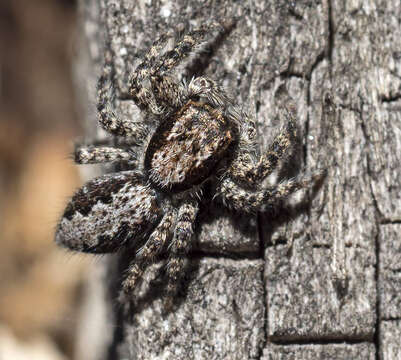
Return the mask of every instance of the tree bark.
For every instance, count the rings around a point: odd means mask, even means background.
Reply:
[[[210,213],[203,211],[196,225],[195,250],[190,254],[191,266],[178,307],[172,312],[164,314],[156,277],[160,264],[151,267],[141,288],[132,298],[118,296],[122,277],[130,254],[105,257],[99,264],[91,279],[78,342],[77,359],[90,359],[394,359],[400,358],[401,308],[400,236],[401,224],[401,122],[401,6],[399,1],[373,0],[369,1],[305,0],[294,2],[275,0],[227,1],[211,1],[80,0],[80,12],[82,19],[80,54],[76,67],[83,100],[95,104],[95,85],[103,59],[105,36],[115,56],[116,86],[118,91],[117,112],[136,119],[140,114],[132,101],[124,100],[129,84],[130,74],[154,39],[163,32],[196,28],[209,19],[238,19],[235,29],[208,53],[198,69],[230,90],[232,96],[256,117],[261,145],[264,150],[281,125],[280,108],[275,101],[277,89],[284,84],[296,104],[301,143],[288,174],[327,168],[329,174],[320,190],[298,214],[260,214],[256,217],[242,217],[214,204]],[[100,135],[94,110],[86,111],[85,127],[87,136]]]

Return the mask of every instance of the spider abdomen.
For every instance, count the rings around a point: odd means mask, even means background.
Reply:
[[[89,181],[74,195],[65,210],[56,232],[56,242],[60,245],[76,251],[96,253],[106,253],[116,251],[124,245],[126,241],[131,240],[139,241],[150,230],[155,226],[162,213],[155,191],[145,185],[141,176],[132,170],[103,176]]]
[[[233,139],[232,131],[227,120],[219,110],[213,108],[207,104],[189,101],[181,110],[162,123],[160,127],[150,141],[145,158],[145,165],[150,181],[159,187],[175,191],[180,191],[188,189],[203,182],[211,173],[219,161],[225,154]]]

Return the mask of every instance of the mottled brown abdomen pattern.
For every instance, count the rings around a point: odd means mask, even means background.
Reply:
[[[147,186],[140,175],[134,171],[126,171],[113,174],[108,174],[89,181],[74,195],[69,203],[57,228],[56,242],[60,245],[78,251],[96,253],[107,253],[117,251],[129,240],[140,241],[157,223],[162,214],[155,191]]]
[[[170,191],[180,191],[188,189],[195,185],[202,183],[211,173],[216,165],[224,155],[233,139],[232,130],[221,111],[213,108],[206,104],[189,101],[181,110],[166,120],[155,133],[150,142],[145,159],[145,167],[152,183],[163,189],[164,188]]]

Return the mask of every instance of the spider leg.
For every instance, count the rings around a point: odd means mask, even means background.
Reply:
[[[138,67],[136,72],[137,72],[139,76],[141,73],[141,69],[148,67],[155,62],[157,58],[159,58],[164,49],[167,45],[169,40],[173,37],[172,33],[165,33],[160,36],[153,44],[149,49],[145,56],[145,61],[142,62]],[[145,76],[146,78],[146,73]]]
[[[191,55],[201,50],[203,46],[224,33],[229,29],[217,23],[214,23],[188,33],[178,42],[172,50],[163,54],[158,57],[157,53],[161,51],[169,37],[166,35],[154,43],[144,61],[138,67],[132,75],[130,93],[137,106],[154,114],[160,114],[170,107],[178,107],[183,105],[187,99],[185,87],[167,74],[171,71]]]
[[[176,212],[173,210],[168,210],[161,221],[151,234],[145,244],[138,252],[133,264],[131,264],[128,270],[127,276],[123,283],[123,290],[127,293],[133,291],[142,275],[147,265],[154,261],[155,256],[162,251],[166,243],[172,234],[176,219]]]
[[[166,290],[168,299],[175,295],[179,284],[179,279],[181,278],[183,269],[185,266],[186,255],[192,246],[191,240],[193,233],[193,227],[198,211],[198,204],[194,201],[190,201],[180,206],[178,213],[176,227],[175,227],[173,240],[170,247],[168,264],[167,265],[167,270],[168,282]]]
[[[112,55],[110,50],[106,50],[104,66],[103,65],[103,70],[98,82],[98,99],[97,108],[99,115],[99,123],[103,129],[112,135],[126,137],[134,139],[139,143],[145,138],[147,133],[146,128],[142,122],[134,121],[126,119],[120,119],[113,110],[113,103],[115,98],[115,94],[113,84],[114,73],[112,61]],[[106,49],[110,48],[106,46]]]
[[[297,141],[297,129],[294,117],[291,111],[287,109],[285,113],[287,124],[275,138],[265,153],[255,162],[248,153],[240,154],[239,155],[236,160],[234,160],[229,170],[230,175],[234,178],[251,185],[256,186],[268,176],[287,159],[291,149],[295,148]]]
[[[159,76],[161,76],[168,71],[174,68],[191,55],[201,50],[204,46],[225,33],[230,30],[233,24],[229,24],[225,26],[214,21],[213,23],[207,24],[198,29],[188,33],[175,45],[174,49],[164,54],[156,64],[156,68]]]
[[[295,192],[301,189],[307,189],[318,183],[325,175],[325,171],[319,171],[307,176],[305,176],[292,179],[280,183],[274,187],[265,188],[254,191],[248,190],[241,187],[232,179],[227,177],[220,184],[218,190],[218,194],[222,197],[223,203],[227,206],[236,210],[250,212],[264,211],[269,207],[275,206],[289,197]]]
[[[83,145],[79,145],[75,147],[74,155],[74,159],[77,164],[91,164],[104,163],[118,161],[128,161],[132,167],[136,167],[137,162],[136,157],[134,153],[127,150],[122,149],[110,146],[95,146],[91,145],[87,146]]]

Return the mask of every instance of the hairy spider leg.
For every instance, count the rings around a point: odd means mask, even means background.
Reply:
[[[131,167],[137,167],[137,161],[134,153],[126,150],[114,147],[108,146],[79,145],[75,147],[74,155],[74,159],[77,164],[94,164],[111,162],[120,161],[126,161],[130,162]]]
[[[295,148],[297,141],[297,127],[293,115],[290,110],[287,109],[286,117],[287,121],[285,128],[280,131],[276,136],[266,152],[260,156],[259,160],[255,162],[252,158],[249,153],[240,154],[233,162],[230,167],[229,172],[230,176],[254,187],[256,187],[278,167],[287,159],[291,149]]]
[[[324,177],[325,173],[324,171],[319,171],[310,175],[294,178],[280,183],[274,187],[265,188],[254,191],[248,190],[241,187],[232,179],[228,177],[223,180],[219,186],[218,191],[223,201],[227,206],[240,211],[244,211],[252,213],[260,211],[264,211],[269,207],[274,206],[287,198],[298,190],[309,188],[320,181]]]
[[[142,68],[148,66],[155,63],[156,59],[160,57],[163,52],[163,48],[167,47],[168,42],[173,36],[173,34],[169,33],[164,33],[166,34],[162,34],[157,40],[156,39],[145,55],[145,60],[138,66],[137,71]]]
[[[147,133],[146,128],[142,122],[137,121],[133,121],[130,119],[122,119],[117,116],[113,110],[113,104],[115,97],[114,87],[113,85],[114,79],[113,56],[110,49],[111,44],[106,44],[105,49],[105,59],[102,72],[98,82],[98,99],[97,108],[99,115],[99,123],[104,130],[113,135],[129,138],[139,143],[145,138]]]
[[[203,46],[228,30],[220,24],[215,23],[188,33],[175,45],[174,49],[165,53],[159,57],[155,54],[164,47],[163,41],[159,39],[151,48],[145,60],[138,67],[132,76],[130,92],[133,99],[137,106],[154,114],[161,114],[169,108],[182,106],[184,101],[186,101],[186,94],[185,87],[170,76],[167,73],[175,68],[185,59],[201,50]],[[143,86],[149,81],[148,87]]]
[[[147,265],[153,262],[155,258],[163,249],[167,241],[169,240],[173,233],[174,226],[176,222],[176,211],[171,209],[167,211],[158,225],[151,234],[143,247],[138,252],[133,263],[129,267],[126,278],[123,283],[123,289],[126,293],[130,293],[136,286],[139,280],[142,276]]]
[[[193,226],[198,212],[198,203],[194,201],[188,201],[180,206],[178,213],[176,227],[175,225],[174,236],[170,248],[167,269],[168,282],[166,290],[168,298],[170,298],[176,294],[179,283],[179,279],[182,277],[182,273],[185,266],[186,256],[190,249],[192,244],[191,240],[194,232]]]

